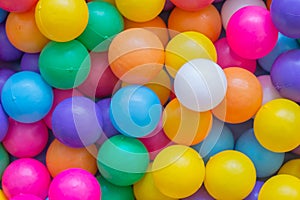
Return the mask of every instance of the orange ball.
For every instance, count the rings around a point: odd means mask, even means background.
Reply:
[[[118,34],[112,41],[109,48],[108,52],[108,56],[111,69],[114,74],[120,79],[128,83],[139,84],[143,84],[148,82],[156,76],[162,70],[164,63],[164,48],[162,43],[158,37],[152,32],[142,28],[131,28],[133,29],[128,29]]]
[[[152,20],[145,22],[135,22],[128,19],[124,18],[124,27],[125,29],[134,28],[144,28],[152,32],[157,35],[165,47],[169,40],[169,35],[167,27],[164,21],[158,16]]]
[[[79,168],[84,169],[88,171],[93,174],[96,174],[97,170],[96,157],[97,153],[97,149],[95,145],[87,146],[89,147],[79,148],[72,148],[65,145],[60,142],[56,139],[50,144],[50,145],[47,151],[46,156],[46,164],[49,171],[52,177],[54,177],[61,172],[67,169],[72,168]]]
[[[188,145],[188,146],[197,144],[204,140],[207,135],[211,129],[213,119],[212,115],[210,111],[202,112],[196,112],[186,108],[180,104],[177,98],[175,98],[168,103],[164,110],[163,115],[163,129],[168,138],[174,142],[178,144]]]
[[[36,53],[40,52],[43,48],[49,41],[39,30],[36,24],[35,19],[35,10],[34,8],[28,11],[19,13],[20,12],[11,12],[8,16],[6,22],[6,30],[7,36],[10,42],[18,49],[24,52],[31,53]]]
[[[213,114],[219,119],[226,122],[235,124],[236,123],[241,123],[246,121],[253,117],[259,109],[261,105],[263,96],[262,89],[260,83],[254,74],[250,72],[245,69],[237,67],[232,67],[224,69],[227,80],[227,86],[228,84],[226,95],[224,99],[217,107],[213,109]]]
[[[175,36],[176,32],[195,31],[199,32],[207,36],[210,40],[215,41],[219,38],[221,32],[222,26],[221,17],[218,11],[213,5],[210,5],[198,11],[192,12],[186,11],[181,9],[177,7],[174,8],[169,17],[168,22],[168,26],[170,33],[171,36]]]

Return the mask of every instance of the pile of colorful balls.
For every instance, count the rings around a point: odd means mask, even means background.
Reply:
[[[180,199],[191,200],[300,200],[300,39],[300,0],[103,0],[0,0],[0,177],[1,183],[0,200],[176,200]]]

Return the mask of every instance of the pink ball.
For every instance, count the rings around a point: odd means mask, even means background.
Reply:
[[[215,46],[217,53],[217,64],[218,64],[224,69],[230,67],[240,67],[245,69],[253,73],[255,72],[256,68],[256,60],[243,58],[239,56],[233,51],[231,49],[227,41],[227,38],[225,37],[220,39],[215,42]]]
[[[33,123],[27,123],[29,124],[18,122],[12,119],[9,119],[9,128],[6,136],[3,141],[3,144],[6,150],[12,155],[19,158],[32,157],[36,156],[43,151],[47,144],[48,138],[48,130],[44,122],[40,121]]]
[[[53,103],[51,109],[48,113],[43,119],[47,126],[51,129],[52,129],[52,115],[54,110],[59,103],[64,100],[70,97],[75,96],[83,96],[83,94],[77,90],[76,89],[72,89],[64,90],[54,88],[53,91],[54,96]]]
[[[275,46],[277,42],[278,34],[277,30],[273,24],[271,19],[270,12],[265,8],[257,6],[248,6],[238,10],[238,11],[233,14],[229,21],[226,32],[227,36],[228,43],[232,50],[238,55],[244,58],[251,59],[257,59],[262,57],[270,53]]]
[[[34,195],[28,194],[22,194],[18,195],[10,199],[11,200],[42,200],[42,199]]]
[[[257,77],[262,87],[263,91],[263,98],[262,105],[274,99],[281,98],[282,98],[281,96],[272,83],[270,76],[271,75],[262,75]]]
[[[22,193],[25,194],[31,194],[44,199],[46,198],[51,179],[50,180],[50,175],[46,167],[40,162],[34,159],[30,158],[22,158],[12,162],[5,170],[3,174],[2,181],[2,187],[5,194],[9,199],[13,197]]]
[[[100,186],[96,178],[92,174],[85,170],[75,168],[71,168],[60,173],[54,178],[50,186],[49,191],[49,200],[72,200],[76,199],[85,200],[97,200],[101,199],[101,191]]]

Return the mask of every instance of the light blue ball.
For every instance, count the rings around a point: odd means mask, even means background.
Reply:
[[[8,12],[0,8],[0,23],[1,23],[5,21],[8,14]]]
[[[281,54],[289,50],[296,49],[300,48],[300,46],[297,41],[296,39],[293,39],[286,36],[280,33],[279,32],[278,39],[276,45],[270,53],[263,57],[259,59],[258,58],[258,62],[263,69],[269,72],[270,72],[273,64],[277,57]]]
[[[53,94],[52,89],[42,78],[38,73],[26,71],[16,73],[9,78],[5,83],[3,87],[1,97],[2,105],[5,111],[10,117],[19,122],[26,123],[32,123],[40,120],[50,111],[53,101]]]
[[[155,93],[150,89],[144,86],[136,85],[131,85],[122,88],[115,93],[111,100],[110,111],[110,118],[114,127],[121,133],[127,136],[134,137],[141,137],[145,136],[153,131],[157,126],[160,120],[162,112],[162,107],[159,99]]]
[[[270,151],[264,148],[257,140],[254,134],[253,129],[250,129],[240,136],[236,143],[235,149],[243,153],[249,157],[252,161],[256,169],[256,173],[258,178],[261,178],[268,177],[275,173],[281,166],[284,160],[285,153],[278,153]]]
[[[234,149],[234,139],[233,135],[231,131],[224,123],[219,120],[215,118],[213,120],[213,124],[211,130],[206,138],[200,143],[191,147],[198,151],[203,158],[204,162],[208,162],[209,158],[218,153],[225,150],[230,150]]]

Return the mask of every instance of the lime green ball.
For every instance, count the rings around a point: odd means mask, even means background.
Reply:
[[[145,146],[137,139],[129,137],[122,135],[116,135],[105,141],[100,148],[98,153],[97,160],[98,168],[101,174],[105,179],[114,184],[120,186],[128,186],[133,184],[140,180],[144,175],[147,170],[150,161],[148,152]]]
[[[63,89],[68,89],[76,87],[82,83],[87,77],[90,71],[91,63],[90,55],[88,51],[83,44],[76,40],[73,40],[68,42],[56,42],[52,41],[47,44],[43,49],[40,55],[39,60],[39,66],[41,75],[45,80],[48,84],[56,88]]]
[[[97,179],[101,187],[101,191],[102,195],[101,196],[101,200],[135,200],[133,190],[131,186],[118,186],[113,184],[109,182],[104,178],[102,176],[98,176]]]
[[[0,146],[0,179],[1,181],[2,177],[4,171],[8,165],[9,163],[9,156],[7,152],[2,145],[1,143]]]

